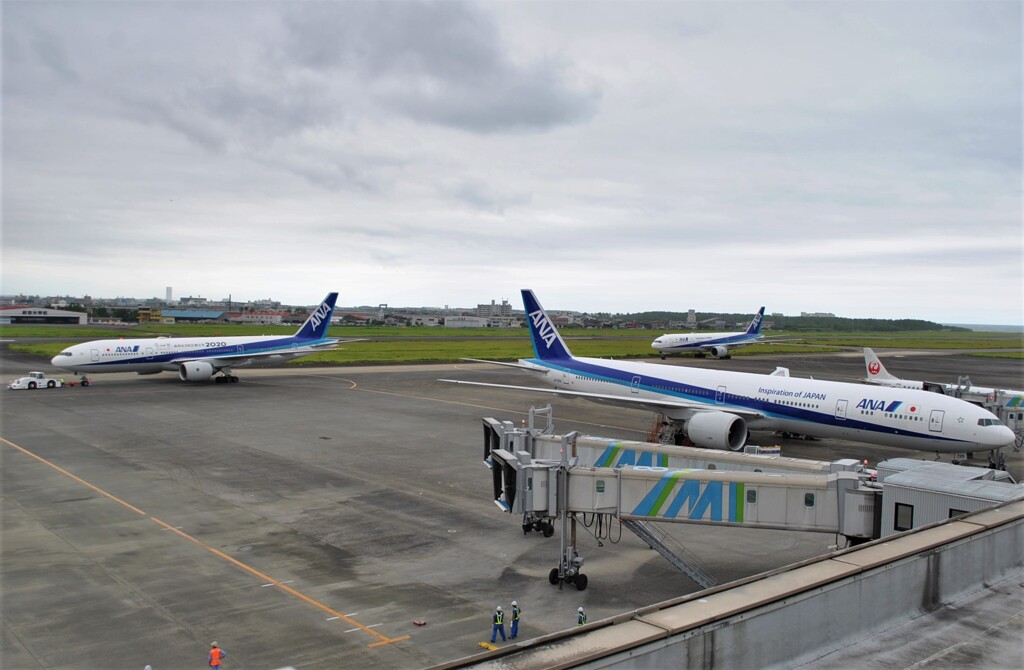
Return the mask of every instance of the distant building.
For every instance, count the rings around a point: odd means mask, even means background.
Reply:
[[[490,321],[487,317],[471,316],[448,316],[444,318],[444,326],[448,328],[478,328],[487,327]]]
[[[261,311],[239,312],[225,313],[225,319],[230,322],[236,323],[269,325],[279,325],[291,315],[277,311],[273,311],[259,310]]]
[[[835,315],[833,313],[829,313],[815,312],[816,313],[801,312],[800,317],[818,317],[835,318]]]
[[[507,300],[503,300],[499,306],[494,300],[489,304],[478,304],[476,311],[476,316],[487,317],[512,317],[512,307]]]
[[[61,310],[43,307],[20,305],[0,306],[0,324],[72,324],[87,325],[87,313]]]
[[[167,323],[213,321],[218,321],[223,319],[225,312],[218,310],[170,310],[166,309],[162,311],[161,322]]]

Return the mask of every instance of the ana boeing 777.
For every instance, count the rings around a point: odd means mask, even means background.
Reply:
[[[958,399],[924,391],[904,389],[873,389],[862,384],[665,365],[651,363],[574,357],[531,290],[522,291],[535,356],[515,363],[497,363],[536,373],[556,388],[550,389],[453,380],[442,381],[513,389],[582,398],[615,405],[658,411],[678,425],[693,444],[703,447],[737,450],[743,447],[750,429],[793,432],[816,437],[851,440],[918,450],[951,453],[997,450],[1013,444],[1014,434],[989,411]]]
[[[651,346],[660,353],[661,358],[665,359],[666,355],[692,351],[699,357],[710,354],[717,358],[730,358],[728,350],[755,343],[763,338],[760,331],[765,308],[763,305],[753,318],[746,331],[738,332],[703,333],[695,332],[687,333],[665,334],[655,339]]]
[[[238,377],[232,374],[232,368],[272,366],[306,355],[334,349],[341,340],[326,337],[338,294],[333,291],[317,306],[298,330],[292,336],[217,336],[172,338],[168,337],[100,340],[83,343],[66,348],[50,361],[54,366],[81,374],[117,372],[135,372],[139,374],[154,374],[166,371],[177,371],[181,381],[206,381],[212,378],[217,382],[238,382]]]

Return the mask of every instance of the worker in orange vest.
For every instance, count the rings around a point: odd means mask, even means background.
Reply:
[[[226,652],[217,645],[219,644],[215,641],[211,643],[211,649],[208,656],[208,663],[211,668],[217,669],[221,668],[222,661],[226,656]]]

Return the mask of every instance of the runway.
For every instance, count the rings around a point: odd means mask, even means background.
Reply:
[[[418,668],[473,654],[490,633],[490,612],[516,598],[524,610],[522,639],[574,626],[576,606],[585,606],[592,621],[696,590],[697,586],[630,534],[585,551],[590,587],[584,592],[550,586],[545,576],[557,563],[558,540],[523,534],[518,521],[491,503],[489,471],[483,466],[481,416],[520,422],[530,406],[552,403],[557,430],[641,440],[652,421],[650,413],[507,391],[441,384],[442,376],[521,385],[535,381],[521,373],[474,364],[424,366],[237,370],[241,384],[183,384],[174,376],[97,375],[93,387],[3,392],[0,456],[3,492],[2,594],[4,668],[183,667],[204,663],[212,639],[227,650],[230,667]],[[673,531],[722,583],[824,553],[836,539],[831,535],[679,525]],[[949,381],[968,373],[976,384],[1024,388],[1024,362],[957,355],[882,357],[890,371],[906,378]],[[860,354],[804,356],[751,356],[724,361],[673,359],[669,363],[765,372],[786,364],[794,375],[847,380],[864,375]],[[829,460],[846,456],[875,462],[891,456],[934,456],[853,443],[782,441],[784,455]],[[5,353],[0,358],[3,379],[50,366]],[[1024,477],[1021,454],[1008,453],[1008,468],[1017,479]]]

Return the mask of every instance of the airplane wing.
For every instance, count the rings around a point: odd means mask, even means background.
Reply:
[[[725,407],[680,399],[631,397],[609,394],[603,394],[556,389],[447,379],[439,379],[440,382],[534,392],[573,398],[582,398],[606,404],[658,412],[669,410],[714,411],[723,411],[748,418],[759,418],[765,416],[759,412],[731,406]]]
[[[495,361],[483,359],[466,358],[462,358],[459,360],[470,362],[484,363],[508,367],[535,372],[546,372],[548,368],[527,363],[524,363],[521,359],[518,363]]]
[[[281,357],[292,358],[296,356],[335,350],[339,344],[362,341],[367,341],[368,338],[360,338],[356,339],[336,340],[312,345],[305,345],[292,348],[263,351],[219,354],[211,356],[190,356],[184,355],[167,362],[173,365],[200,360],[208,362],[216,368],[228,367],[240,361],[272,357]]]

